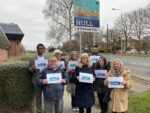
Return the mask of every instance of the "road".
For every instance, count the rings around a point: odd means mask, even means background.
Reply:
[[[104,55],[107,59],[111,61],[116,58],[118,57],[124,62],[125,66],[126,67],[130,69],[133,75],[137,76],[141,76],[145,77],[150,78],[150,57],[145,57],[131,56],[123,56],[109,55]]]

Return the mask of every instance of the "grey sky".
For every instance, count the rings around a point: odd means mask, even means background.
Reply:
[[[24,40],[23,38],[22,42],[27,50],[32,50],[36,48],[37,43],[41,42],[48,46],[49,44],[46,40],[46,32],[48,28],[47,23],[48,23],[46,19],[44,17],[42,13],[46,0],[0,0],[0,22],[7,23],[15,23],[19,25],[24,33],[25,33]],[[115,8],[121,9],[124,13],[126,11],[130,11],[140,7],[144,7],[150,3],[150,0],[101,0],[101,14],[100,18],[101,22],[101,26],[105,26],[104,27],[108,24],[109,24],[111,28],[113,26],[113,22],[120,14],[120,12],[118,11],[113,11],[110,9]]]

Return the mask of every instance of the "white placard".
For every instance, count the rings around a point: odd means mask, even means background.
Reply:
[[[58,64],[62,69],[65,68],[65,62],[63,61],[59,61],[59,64]]]
[[[96,78],[106,78],[107,72],[107,70],[95,70]]]
[[[111,88],[124,88],[124,85],[122,85],[123,79],[123,77],[108,77],[109,84],[108,87]]]
[[[92,55],[94,56],[90,56],[90,60],[94,63],[98,61],[100,57],[101,56]]]
[[[35,60],[35,63],[36,69],[40,69],[40,71],[45,68],[48,64],[48,60],[46,59],[38,59],[40,60]]]
[[[77,64],[77,61],[69,61],[68,66],[69,69],[75,69]]]
[[[79,82],[89,83],[93,83],[93,75],[88,73],[79,73]]]
[[[62,77],[61,73],[50,73],[52,74],[47,74],[48,85],[49,84],[61,83],[62,79]]]

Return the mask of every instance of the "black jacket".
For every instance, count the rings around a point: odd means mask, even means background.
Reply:
[[[91,83],[82,83],[77,80],[76,85],[75,93],[77,105],[79,107],[83,107],[88,108],[93,106],[95,101],[94,96],[94,91],[93,84]],[[81,68],[77,66],[75,70],[75,73],[74,73],[77,79],[77,75],[78,77],[80,72],[86,73],[93,74],[93,76],[95,76],[94,71],[93,65],[92,67],[88,67],[87,65],[83,65],[85,66],[81,66],[83,67]]]
[[[96,78],[95,82],[94,83],[94,90],[98,93],[105,93],[106,92],[108,88],[104,85],[104,82],[105,78]],[[107,70],[107,73],[109,71],[110,67],[110,62],[105,62],[107,63],[103,66],[105,67],[101,67],[98,62],[94,64],[94,69],[97,70]]]

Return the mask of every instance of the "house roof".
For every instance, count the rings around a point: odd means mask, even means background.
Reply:
[[[0,25],[2,28],[5,34],[20,34],[21,35],[22,34],[23,36],[23,33],[17,24],[11,23],[0,23]]]
[[[20,40],[22,40],[22,39],[24,35],[24,34],[18,25],[13,23],[0,23],[0,25],[3,31],[6,35],[8,39],[16,37],[14,38],[16,38]]]
[[[5,49],[10,45],[9,40],[8,41],[7,37],[3,31],[1,27],[0,28],[0,48]]]

